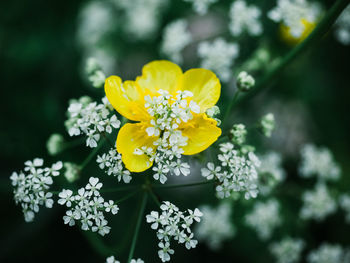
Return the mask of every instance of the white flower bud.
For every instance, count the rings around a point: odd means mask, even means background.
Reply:
[[[241,71],[243,72],[240,72],[237,78],[237,86],[240,91],[248,91],[255,85],[255,81],[253,77],[246,72],[245,71]]]

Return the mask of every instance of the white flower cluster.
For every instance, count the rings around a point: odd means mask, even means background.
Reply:
[[[78,190],[77,194],[75,194],[70,190],[63,189],[59,194],[59,198],[58,203],[61,205],[65,205],[70,209],[66,211],[66,215],[63,218],[65,224],[69,224],[69,226],[75,226],[76,221],[80,221],[82,230],[86,231],[91,229],[93,232],[97,232],[103,236],[109,233],[111,228],[108,225],[108,221],[106,220],[103,212],[110,212],[114,215],[118,213],[119,208],[112,199],[107,202],[101,197],[100,192],[102,185],[98,178],[90,177],[89,182],[86,186]]]
[[[275,128],[275,119],[274,114],[270,113],[268,113],[261,118],[260,123],[260,128],[263,135],[267,137],[271,137],[272,133]]]
[[[221,81],[226,82],[230,80],[232,75],[231,68],[235,59],[239,56],[239,47],[237,44],[231,43],[226,42],[223,38],[218,38],[211,43],[206,41],[199,44],[198,49],[198,56],[202,59],[201,63],[201,67],[209,69],[214,71],[219,76]]]
[[[98,1],[89,1],[84,5],[79,14],[79,17],[77,31],[77,39],[79,43],[83,46],[89,47],[98,45],[102,38],[112,31],[115,24],[115,17],[110,6],[104,2]]]
[[[262,26],[259,20],[261,13],[260,9],[253,5],[248,6],[244,0],[238,0],[233,2],[230,8],[230,14],[229,12],[230,19],[229,30],[233,36],[238,36],[245,32],[252,36],[259,36],[262,32]]]
[[[344,210],[345,210],[346,214],[346,218],[345,216],[346,222],[350,224],[350,196],[347,194],[345,194],[341,196],[339,200],[340,207]]]
[[[218,1],[219,0],[183,0],[186,2],[192,2],[193,4],[193,8],[195,12],[201,15],[207,14],[209,6]]]
[[[97,155],[97,162],[100,168],[101,169],[105,169],[105,171],[108,175],[112,175],[116,177],[120,183],[121,180],[123,180],[125,184],[130,182],[132,178],[130,175],[130,171],[124,168],[121,156],[116,150],[117,149],[111,148],[108,153],[105,153],[101,156]]]
[[[301,37],[305,29],[304,19],[305,20],[310,23],[315,23],[319,17],[321,12],[321,8],[318,3],[310,3],[306,0],[277,0],[277,6],[268,13],[268,17],[275,22],[280,22],[284,25],[290,28],[290,32],[293,37],[297,38]]]
[[[163,39],[161,46],[161,51],[168,57],[173,61],[177,63],[182,63],[183,59],[181,53],[185,46],[186,46],[191,42],[192,38],[191,34],[188,30],[188,22],[184,19],[179,19],[172,22],[164,28]]]
[[[158,255],[162,262],[170,261],[170,255],[174,254],[174,250],[170,248],[170,243],[172,239],[176,240],[180,244],[184,244],[187,249],[195,248],[198,242],[197,240],[193,239],[194,234],[192,232],[190,228],[194,221],[199,222],[202,216],[202,212],[197,208],[193,211],[189,209],[187,211],[187,215],[183,212],[179,211],[179,208],[173,204],[167,201],[164,201],[159,208],[162,210],[161,214],[156,211],[152,211],[149,215],[146,216],[147,223],[151,223],[151,228],[157,231],[157,236],[159,240],[159,248]]]
[[[219,185],[216,188],[217,196],[220,198],[226,198],[230,196],[235,192],[243,192],[246,199],[255,198],[258,193],[258,174],[257,169],[260,165],[260,162],[256,155],[252,152],[245,154],[243,154],[237,150],[234,150],[234,145],[231,143],[220,144],[221,154],[218,155],[218,158],[221,163],[221,166],[216,166],[210,162],[207,164],[207,168],[201,168],[201,175],[209,180],[215,179],[219,181]]]
[[[234,144],[241,145],[245,143],[247,134],[247,131],[244,124],[234,124],[231,130],[230,131],[231,136],[232,134],[232,139],[231,139]]]
[[[120,261],[116,260],[114,256],[111,256],[106,259],[106,263],[120,263]],[[145,262],[141,259],[140,258],[136,259],[131,259],[130,263],[143,263]]]
[[[350,5],[348,5],[337,20],[336,23],[336,29],[335,34],[338,41],[345,45],[350,45]]]
[[[321,221],[331,214],[335,212],[337,208],[337,204],[333,197],[330,194],[325,184],[320,183],[316,185],[315,189],[310,191],[306,191],[303,195],[303,206],[301,209],[300,214],[301,218],[306,220],[309,219],[313,219],[317,221]]]
[[[53,164],[49,169],[49,167],[43,168],[44,160],[36,157],[33,161],[26,161],[24,171],[18,172],[13,172],[10,178],[12,182],[12,186],[14,187],[14,199],[16,203],[21,205],[24,214],[24,218],[26,222],[31,222],[34,220],[35,214],[39,212],[39,206],[44,205],[48,208],[52,208],[54,202],[52,198],[53,194],[49,191],[50,187],[53,183],[53,177],[58,176],[62,167],[62,162],[58,162]]]
[[[94,88],[100,88],[104,85],[106,77],[102,70],[101,66],[99,64],[95,58],[91,57],[87,59],[85,71],[86,71],[88,78]]]
[[[265,196],[271,193],[275,186],[280,183],[285,179],[286,175],[285,171],[282,167],[282,159],[281,155],[275,152],[269,152],[259,156],[261,163],[260,167],[258,168],[259,178],[259,193]]]
[[[64,165],[65,171],[64,176],[67,180],[67,181],[71,183],[79,179],[80,168],[77,164],[69,162],[64,162],[63,167]]]
[[[224,241],[233,237],[236,231],[234,226],[231,221],[232,211],[232,205],[228,203],[221,203],[218,207],[212,208],[209,206],[203,206],[199,208],[203,214],[201,222],[196,226],[195,231],[196,236],[200,242],[205,242],[211,249],[215,250],[219,249]]]
[[[279,204],[275,199],[270,199],[264,203],[262,202],[258,202],[255,204],[251,213],[247,214],[245,218],[247,225],[255,229],[258,235],[261,240],[266,240],[270,238],[272,234],[274,229],[281,224],[281,221],[279,213]]]
[[[47,150],[49,154],[53,156],[59,154],[64,148],[64,139],[62,135],[61,134],[57,134],[55,133],[50,136],[46,144]]]
[[[162,10],[168,5],[169,0],[132,0],[134,1],[126,0],[114,0],[115,6],[123,11],[122,21],[123,19],[123,28],[126,34],[134,39],[139,40],[145,40],[153,37],[157,30],[160,24],[159,20],[160,20]]]
[[[247,72],[243,71],[239,73],[236,80],[237,87],[240,91],[245,92],[249,91],[255,84],[255,79],[250,75]]]
[[[186,91],[178,91],[176,97],[171,96],[168,91],[158,90],[159,95],[152,98],[149,95],[145,96],[145,106],[149,114],[153,117],[150,122],[151,126],[146,129],[148,136],[162,136],[153,144],[157,147],[155,151],[150,147],[136,148],[134,154],[139,155],[147,154],[153,162],[156,162],[152,169],[155,173],[153,176],[155,180],[159,180],[163,185],[167,179],[166,175],[170,173],[174,174],[177,176],[182,175],[187,176],[190,172],[190,167],[188,163],[180,161],[183,151],[182,147],[187,145],[187,137],[183,136],[181,132],[178,128],[181,123],[185,123],[193,118],[193,113],[200,113],[200,107],[192,100],[188,102],[191,97],[193,97],[193,93]]]
[[[66,127],[70,136],[77,136],[83,134],[87,135],[86,145],[92,148],[97,147],[97,143],[100,139],[100,134],[104,132],[108,133],[112,133],[112,128],[120,128],[120,122],[115,115],[109,117],[110,113],[110,105],[106,97],[103,98],[101,104],[97,104],[96,102],[91,102],[90,98],[85,96],[77,100],[71,100],[70,103],[67,114],[68,114],[68,118],[65,124]]]
[[[335,181],[339,179],[341,174],[341,170],[337,163],[334,161],[332,153],[326,148],[318,148],[314,145],[310,144],[306,144],[301,150],[301,157],[302,161],[299,168],[299,172],[302,177],[308,178],[312,176],[317,176],[319,181],[325,181],[329,180],[331,181]]]
[[[295,263],[300,262],[302,250],[305,248],[305,244],[304,240],[287,237],[282,240],[278,242],[274,243],[270,246],[270,250],[276,259],[276,263]]]
[[[344,259],[345,255],[343,248],[340,246],[341,245],[324,243],[318,249],[313,251],[308,254],[307,258],[307,262],[310,263],[331,263],[329,262],[336,263],[345,263]]]

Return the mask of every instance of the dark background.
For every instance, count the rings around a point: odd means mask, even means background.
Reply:
[[[76,227],[70,228],[62,223],[63,210],[57,208],[49,210],[42,208],[35,221],[29,224],[25,223],[19,207],[15,207],[9,177],[12,172],[22,169],[24,161],[43,156],[47,164],[55,160],[47,155],[45,143],[48,137],[56,131],[67,136],[64,129],[65,112],[70,98],[76,98],[86,94],[98,98],[102,95],[101,91],[92,90],[81,74],[82,55],[75,39],[78,12],[85,1],[13,1],[0,1],[0,59],[1,103],[0,158],[1,162],[0,175],[0,203],[2,208],[0,234],[0,262],[104,262],[105,259],[94,250],[86,237]],[[307,110],[311,123],[305,123],[311,141],[330,148],[343,169],[343,180],[338,185],[344,192],[349,190],[350,127],[349,100],[350,91],[349,48],[338,43],[330,32],[323,40],[291,64],[276,80],[269,90],[263,92],[262,98],[277,98],[283,101],[299,101]],[[223,249],[217,253],[211,252],[204,244],[190,251],[176,246],[173,262],[271,262],[272,258],[266,250],[266,244],[257,240],[255,233],[243,225],[234,239],[226,243]],[[107,238],[107,242],[116,248],[115,256],[125,261],[129,248],[140,195],[122,205],[112,231],[114,238]],[[323,240],[338,242],[344,245],[349,245],[349,227],[344,224],[343,215],[339,212],[321,224],[305,226],[310,247],[316,246]],[[155,235],[144,222],[136,249],[135,257],[141,257],[147,262],[160,262],[156,257],[156,244]],[[206,195],[209,189],[214,194],[212,188],[205,188],[196,192],[187,191],[180,195],[176,192],[160,194],[171,198],[182,204],[183,208],[214,201]],[[115,44],[122,49],[128,46],[130,54],[135,47],[149,51],[149,60],[157,59],[160,55],[155,51],[159,44],[161,35],[157,34],[155,38],[147,42]],[[166,24],[190,6],[179,1],[173,1],[161,24]],[[87,147],[80,147],[69,154],[58,156],[57,159],[81,161],[88,155]],[[242,106],[242,111],[251,111],[253,116],[265,112],[264,105],[246,101]],[[290,178],[296,177],[295,160],[293,158],[285,164]],[[277,53],[288,50],[275,36],[271,36]],[[146,60],[136,62],[130,74],[132,78],[139,73]],[[235,220],[242,220],[239,206],[234,209]],[[323,1],[324,6],[329,7],[333,1]],[[155,207],[150,201],[146,211]],[[223,98],[220,105],[227,105],[227,100]],[[118,41],[123,40],[123,36],[115,36]],[[120,71],[115,73],[123,74],[123,67],[119,67]],[[230,1],[223,3],[228,5]],[[280,232],[286,231],[287,227]]]

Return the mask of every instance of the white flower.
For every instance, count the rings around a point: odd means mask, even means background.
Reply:
[[[337,40],[344,45],[349,45],[350,43],[350,6],[347,6],[340,16],[339,17],[336,22],[336,26],[335,35]]]
[[[273,131],[275,127],[275,119],[273,114],[271,113],[269,113],[265,115],[261,118],[260,124],[262,133],[267,137],[271,137]]]
[[[218,207],[212,208],[208,206],[203,206],[199,208],[203,213],[201,221],[196,227],[194,231],[200,242],[202,241],[206,243],[211,249],[216,250],[220,248],[223,241],[233,237],[235,233],[235,228],[231,221],[232,211],[232,206],[228,203],[221,203]]]
[[[192,2],[193,4],[193,8],[195,12],[201,15],[203,15],[207,13],[209,6],[217,2],[219,0],[183,0],[186,2]]]
[[[123,1],[117,0],[119,1],[113,1],[118,8],[122,9],[124,16],[122,17],[123,23],[123,28],[128,37],[134,40],[146,40],[152,38],[157,31],[160,24],[160,19],[162,10],[167,6],[169,0],[147,0]]]
[[[282,166],[282,160],[281,155],[275,152],[269,152],[259,156],[261,163],[258,169],[259,177],[259,191],[262,195],[266,195],[270,194],[277,184],[281,183],[285,178],[286,174]]]
[[[315,250],[308,254],[307,258],[307,262],[310,263],[328,263],[332,262],[333,263],[344,263],[345,261],[343,260],[344,252],[341,246],[336,244],[332,244],[324,243],[316,250]]]
[[[306,220],[309,219],[313,219],[317,221],[321,221],[331,214],[335,212],[337,208],[337,205],[334,199],[330,194],[325,184],[320,183],[316,185],[315,189],[310,191],[306,191],[303,195],[303,207],[301,208],[300,215],[301,218]]]
[[[60,134],[52,134],[49,138],[46,144],[47,149],[49,154],[53,156],[59,153],[63,150],[64,146],[64,139],[62,135]]]
[[[97,190],[100,190],[102,186],[102,183],[99,183],[99,179],[94,177],[90,177],[89,182],[89,183],[86,187],[86,189],[91,191],[95,196],[99,196],[99,191]]]
[[[165,244],[162,242],[161,242],[157,245],[162,249],[158,251],[158,255],[160,259],[164,262],[170,261],[170,254],[174,254],[174,250],[169,247],[170,244],[167,241]]]
[[[247,6],[246,2],[241,0],[237,0],[232,3],[230,10],[230,22],[229,27],[230,31],[233,36],[240,36],[245,30],[249,34],[253,36],[259,36],[262,32],[262,26],[259,20],[261,15],[261,11],[255,6],[251,5]]]
[[[239,48],[237,44],[230,43],[226,42],[223,38],[218,38],[211,43],[207,42],[201,42],[198,47],[198,55],[201,59],[201,67],[212,70],[218,75],[221,81],[226,82],[230,80],[232,76],[231,70],[234,60],[239,56]]]
[[[167,180],[167,175],[171,174],[187,176],[190,172],[190,167],[188,163],[182,161],[181,158],[184,151],[182,147],[187,145],[188,138],[182,135],[182,132],[178,128],[180,124],[193,118],[193,114],[198,113],[199,107],[196,103],[192,101],[190,103],[185,99],[193,96],[193,93],[188,91],[177,91],[176,95],[172,94],[165,90],[157,90],[159,96],[149,97],[151,96],[145,96],[145,106],[149,114],[154,117],[150,122],[150,126],[146,129],[148,136],[158,135],[163,134],[153,143],[156,147],[155,151],[152,147],[143,146],[134,150],[134,155],[147,155],[154,163],[152,170],[154,171],[153,178],[160,181],[163,185]]]
[[[179,19],[168,24],[164,30],[163,35],[163,39],[161,47],[161,51],[173,61],[177,63],[182,63],[183,59],[181,53],[185,46],[186,46],[190,43],[192,38],[190,33],[187,29],[188,25],[185,19]]]
[[[72,197],[73,192],[70,190],[63,189],[59,194],[60,199],[58,201],[59,204],[62,205],[66,204],[67,207],[71,207],[71,203],[74,199],[74,197]]]
[[[118,213],[119,207],[115,204],[113,200],[105,201],[100,195],[99,191],[103,184],[99,182],[98,178],[90,177],[89,182],[84,188],[79,188],[77,195],[72,195],[72,190],[64,190],[58,195],[62,198],[57,202],[62,205],[66,203],[67,207],[71,207],[70,210],[66,211],[66,214],[63,218],[65,224],[69,224],[69,226],[75,225],[75,221],[80,221],[82,230],[86,231],[91,229],[94,232],[98,232],[102,236],[103,236],[109,233],[111,228],[108,225],[108,221],[106,220],[103,212],[109,212],[114,215]]]
[[[71,100],[68,110],[68,118],[65,124],[66,127],[70,136],[76,136],[81,134],[85,134],[87,136],[86,143],[87,146],[92,148],[97,147],[98,142],[102,136],[100,134],[104,132],[108,133],[112,133],[112,128],[120,128],[120,122],[115,115],[109,116],[111,111],[109,103],[105,102],[105,98],[102,99],[102,103],[98,104],[95,102],[91,102],[91,99],[88,97],[82,97],[78,100]]]
[[[42,167],[44,162],[43,159],[36,158],[32,161],[26,161],[25,164],[24,172],[13,172],[10,177],[12,185],[14,188],[14,199],[16,203],[21,205],[24,218],[26,222],[30,222],[34,220],[35,214],[39,212],[40,206],[44,205],[48,208],[52,208],[54,203],[52,198],[53,194],[49,191],[51,186],[53,183],[53,177],[59,176],[62,166],[62,162],[55,163],[50,167]]]
[[[114,204],[114,201],[113,200],[109,200],[109,202],[105,202],[104,204],[105,210],[106,212],[110,212],[114,215],[118,213],[119,209],[118,205]]]
[[[178,159],[176,163],[175,164],[174,162],[175,166],[173,169],[174,174],[177,176],[179,176],[181,174],[185,176],[189,175],[190,173],[190,167],[188,163],[186,163],[182,162]]]
[[[106,259],[106,263],[120,263],[120,261],[117,261],[114,256],[111,256]]]
[[[193,239],[193,234],[191,231],[190,227],[193,223],[195,221],[199,222],[202,215],[203,215],[201,211],[197,208],[193,211],[189,209],[187,211],[188,215],[178,210],[180,209],[173,204],[167,201],[165,201],[161,204],[160,209],[162,210],[161,215],[158,211],[153,211],[148,215],[146,215],[146,219],[147,223],[151,223],[151,228],[157,231],[157,237],[160,241],[158,246],[162,249],[158,251],[159,258],[164,262],[171,260],[169,256],[175,252],[170,247],[170,243],[172,239],[178,241],[178,243],[184,243],[186,248],[188,249],[196,247],[198,242]]]
[[[64,224],[69,224],[69,226],[74,226],[75,224],[74,215],[72,211],[73,210],[68,210],[67,212],[66,210],[66,214],[67,215],[63,216]]]
[[[25,166],[24,171],[31,171],[31,170],[41,166],[43,165],[43,159],[39,158],[36,158],[32,161],[26,161],[25,164],[26,168]]]
[[[201,171],[202,176],[210,180],[214,178],[219,177],[220,171],[221,171],[221,167],[219,166],[215,167],[214,164],[215,163],[208,162],[207,164],[207,168],[202,168]]]
[[[257,169],[260,165],[260,162],[257,156],[251,152],[244,154],[233,149],[234,147],[232,143],[220,144],[220,151],[223,153],[218,155],[218,158],[222,165],[215,168],[213,163],[207,163],[208,168],[202,168],[202,176],[206,177],[209,180],[213,178],[219,181],[219,185],[216,186],[216,190],[218,198],[227,198],[234,192],[243,192],[246,199],[255,198],[258,193],[258,174]]]
[[[274,229],[281,224],[281,221],[279,213],[279,204],[276,200],[272,199],[265,202],[258,202],[254,205],[253,209],[250,213],[246,215],[246,224],[256,230],[258,235],[260,239],[264,240],[269,239],[272,234]]]
[[[122,161],[121,156],[116,150],[117,149],[113,148],[109,150],[109,152],[97,157],[97,164],[98,162],[100,168],[105,170],[105,171],[108,175],[112,175],[116,177],[119,182],[123,180],[125,184],[130,182],[132,178],[130,175],[130,171],[126,170],[124,166]]]
[[[305,248],[305,242],[299,239],[293,239],[289,237],[287,237],[282,240],[278,242],[274,243],[270,246],[270,250],[277,260],[276,262],[279,263],[295,263],[300,262],[302,250]]]
[[[306,0],[277,0],[277,6],[268,13],[268,17],[275,22],[282,22],[286,26],[290,28],[290,34],[296,38],[301,37],[305,29],[305,24],[303,23],[303,19],[307,20],[310,23],[315,23],[319,17],[321,12],[320,6],[316,3],[311,3]]]
[[[76,164],[68,162],[65,162],[63,165],[66,170],[64,174],[64,176],[67,180],[67,181],[71,183],[76,181],[79,177],[80,167]]]
[[[312,176],[317,176],[319,181],[325,181],[329,180],[331,181],[335,181],[339,179],[341,174],[341,170],[337,163],[334,161],[332,153],[326,148],[318,148],[314,145],[310,144],[306,144],[301,150],[301,157],[302,161],[299,168],[299,172],[302,177],[308,178]]]
[[[350,223],[350,196],[347,194],[343,194],[339,199],[339,203],[341,208],[344,210],[345,210],[346,214],[346,222],[349,223]]]
[[[152,229],[156,230],[158,228],[159,224],[162,220],[162,219],[159,215],[157,211],[151,211],[151,214],[147,215],[146,218],[147,223],[154,223],[151,226]]]

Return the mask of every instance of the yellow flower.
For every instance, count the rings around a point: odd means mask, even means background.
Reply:
[[[291,28],[283,24],[281,24],[280,29],[280,33],[283,40],[288,44],[294,46],[292,45],[296,45],[303,41],[313,30],[315,28],[316,24],[315,22],[311,22],[305,19],[301,19],[300,21],[304,26],[304,30],[300,36],[298,37],[293,36],[291,33]]]
[[[207,149],[221,134],[221,129],[217,127],[217,121],[205,115],[206,110],[214,106],[220,97],[221,86],[220,82],[213,72],[205,69],[191,69],[183,73],[179,66],[169,61],[153,61],[143,66],[142,76],[137,77],[135,81],[123,81],[117,76],[110,76],[105,83],[105,93],[110,103],[120,114],[137,123],[127,123],[120,129],[116,143],[117,150],[122,156],[122,160],[128,170],[135,172],[141,172],[153,166],[153,158],[151,154],[137,154],[142,149],[156,151],[159,140],[172,133],[179,134],[186,139],[186,143],[181,144],[181,150],[183,155],[192,155]],[[159,114],[152,111],[152,102],[160,100],[160,95],[168,104],[163,107],[170,107],[178,103],[178,107],[186,116],[181,119],[176,117],[171,124],[162,126]],[[168,131],[167,126],[173,127]],[[183,103],[188,106],[184,109]]]

